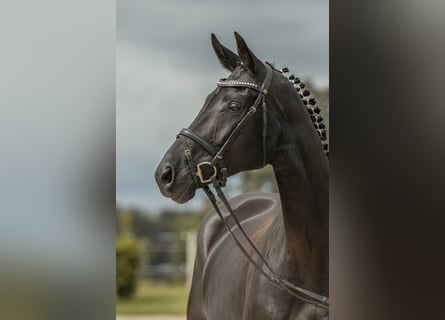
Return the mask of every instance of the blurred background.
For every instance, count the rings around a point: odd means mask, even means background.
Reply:
[[[215,88],[216,80],[229,75],[219,64],[210,43],[210,33],[214,33],[224,45],[236,52],[233,31],[238,31],[246,40],[248,45],[260,59],[275,63],[277,68],[288,67],[291,73],[301,78],[315,97],[329,126],[328,98],[329,94],[328,23],[328,1],[282,1],[278,4],[267,1],[168,1],[118,0],[117,5],[116,86],[116,182],[117,223],[116,232],[116,310],[119,318],[126,319],[133,315],[172,316],[184,319],[189,283],[193,265],[197,230],[201,221],[210,208],[208,201],[198,190],[196,198],[184,205],[179,205],[161,195],[154,179],[154,172],[158,163],[181,128],[188,126],[200,109],[207,94]],[[260,170],[240,174],[230,180],[226,189],[229,196],[244,192],[261,190],[277,192],[271,166]]]
[[[168,1],[48,0],[0,1],[0,149],[0,319],[29,320],[112,319],[123,314],[163,314],[183,318],[187,291],[187,244],[207,207],[201,198],[180,207],[160,197],[153,180],[154,167],[180,128],[187,126],[202,104],[203,97],[226,72],[219,67],[210,45],[210,32],[215,32],[224,44],[234,49],[233,29],[240,32],[260,58],[285,66],[321,92],[327,92],[328,9],[325,1],[290,1],[270,2],[218,1]],[[443,1],[399,2],[331,1],[329,7],[329,62],[331,157],[330,291],[332,319],[434,319],[443,314],[443,291],[445,280],[443,195],[445,176],[443,78],[445,71]],[[246,184],[257,180],[240,177],[230,180],[231,193],[243,192]],[[128,285],[116,286],[116,264],[129,266],[119,281]],[[272,189],[272,183],[251,187]],[[145,236],[136,229],[146,223]],[[167,113],[168,125],[160,125]],[[171,82],[182,84],[172,90]]]

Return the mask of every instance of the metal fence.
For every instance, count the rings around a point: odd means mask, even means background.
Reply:
[[[162,233],[154,239],[146,243],[140,267],[139,273],[141,277],[156,279],[173,280],[189,280],[193,271],[193,267],[196,249],[196,231],[190,231],[181,234],[171,233]]]

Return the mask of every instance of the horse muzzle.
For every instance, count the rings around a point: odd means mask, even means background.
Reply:
[[[154,174],[156,182],[162,195],[169,198],[178,203],[182,204],[194,197],[196,189],[196,185],[192,178],[191,173],[186,163],[185,157],[179,157],[176,155],[181,154],[182,148],[179,142],[175,142],[168,151],[160,162]]]

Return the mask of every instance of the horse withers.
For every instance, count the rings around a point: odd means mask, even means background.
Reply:
[[[201,110],[189,127],[180,131],[176,140],[162,159],[155,173],[156,180],[162,194],[179,203],[184,203],[193,198],[198,188],[203,188],[216,208],[204,218],[199,231],[195,264],[186,317],[191,320],[276,319],[328,319],[328,313],[329,278],[328,271],[329,262],[328,161],[321,141],[326,139],[326,130],[320,130],[321,120],[317,110],[310,108],[311,102],[307,103],[307,90],[296,90],[294,83],[273,67],[260,61],[247,46],[243,38],[235,32],[238,55],[224,47],[212,33],[212,45],[219,61],[231,74],[217,83],[217,88],[208,95]],[[279,194],[259,193],[246,193],[228,201],[221,191],[228,177],[240,172],[260,168],[267,164],[273,166]],[[222,205],[218,206],[208,185],[213,186],[222,200]]]

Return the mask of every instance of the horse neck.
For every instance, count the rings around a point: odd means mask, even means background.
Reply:
[[[328,163],[317,134],[303,104],[296,98],[286,100],[289,105],[280,107],[286,113],[281,124],[281,133],[272,162],[283,209],[283,217],[287,247],[298,264],[300,275],[308,280],[308,284],[315,289],[327,290],[328,284],[328,277],[329,225],[328,190],[329,186]]]

